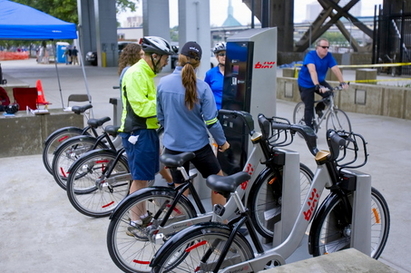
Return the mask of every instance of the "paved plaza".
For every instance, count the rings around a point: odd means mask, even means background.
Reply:
[[[41,154],[6,158],[1,158],[0,169],[1,176],[0,183],[2,190],[0,197],[1,206],[0,213],[1,220],[0,231],[0,271],[5,273],[44,272],[120,272],[109,256],[106,245],[106,233],[109,222],[108,218],[95,219],[84,216],[75,210],[68,201],[66,193],[55,183],[53,177],[44,169]],[[391,229],[387,244],[379,260],[400,272],[411,272],[411,236],[408,232],[411,225],[411,218],[408,213],[411,206],[411,121],[387,117],[352,113],[347,113],[352,123],[353,131],[362,135],[368,142],[369,162],[360,170],[372,175],[372,185],[384,195],[389,206],[391,215]],[[36,80],[41,79],[46,99],[52,103],[51,108],[60,108],[67,105],[68,94],[79,93],[86,93],[87,87],[92,97],[94,117],[113,116],[113,106],[109,102],[110,98],[119,97],[119,90],[111,88],[118,85],[117,69],[86,66],[84,72],[81,66],[58,64],[58,71],[53,64],[37,64],[34,59],[17,61],[2,61],[3,77],[11,84],[28,84],[34,87]],[[293,144],[287,148],[300,152],[300,160],[314,170],[315,163],[302,139],[296,138]],[[277,115],[291,120],[295,103],[282,101],[277,101],[276,108]],[[319,133],[318,143],[320,148],[326,148],[324,127]],[[348,79],[353,76],[353,72],[344,72]],[[168,73],[164,72],[159,77]]]

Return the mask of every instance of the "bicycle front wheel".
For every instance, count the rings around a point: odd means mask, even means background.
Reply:
[[[221,225],[219,226],[213,225],[198,228],[194,227],[188,231],[182,236],[171,244],[164,245],[160,252],[155,255],[158,256],[152,272],[160,273],[165,272],[215,272],[225,268],[254,258],[253,250],[247,240],[242,236],[236,235],[232,241],[229,241],[230,229]],[[227,243],[231,243],[228,251],[220,267],[216,269],[216,264],[218,260],[222,255],[223,248]]]
[[[262,175],[255,183],[252,190],[250,192],[248,207],[251,212],[250,216],[257,232],[263,237],[268,239],[274,237],[274,225],[279,219],[280,221],[282,190],[282,168],[277,171],[269,170]],[[300,166],[300,189],[301,195],[300,204],[301,206],[311,185],[314,175],[310,169],[305,165],[301,163]]]
[[[75,127],[68,127],[56,131],[51,134],[47,139],[45,142],[45,144],[42,155],[43,163],[47,171],[51,174],[52,174],[52,166],[53,154],[59,145],[70,138],[74,136],[82,135],[83,131],[83,129]]]
[[[332,109],[326,119],[326,129],[333,129],[338,131],[342,131],[351,132],[352,130],[350,121],[346,113],[343,111],[339,109]]]
[[[113,210],[128,194],[131,181],[131,177],[128,166],[127,159],[122,156],[116,162],[117,153],[111,150],[95,150],[86,154],[75,162],[71,168],[67,182],[67,194],[70,202],[76,210],[85,215],[93,217],[100,217],[109,216]],[[109,176],[105,178],[105,173],[113,167],[113,169]]]
[[[344,217],[346,214],[346,210],[342,201],[340,198],[334,198],[321,215],[317,228],[310,233],[310,241],[313,246],[313,256],[323,255],[351,247],[351,226]],[[390,216],[388,206],[383,196],[376,189],[372,188],[371,193],[371,257],[377,259],[381,254],[386,244],[388,237],[390,225]]]
[[[59,146],[55,152],[54,157],[52,163],[52,173],[55,180],[58,185],[66,191],[66,184],[69,173],[67,172],[72,164],[85,153],[91,150],[95,144],[97,140],[96,138],[89,136],[77,136],[79,137],[74,137],[64,142]],[[106,148],[106,146],[102,143],[98,143],[96,149]]]
[[[107,234],[107,246],[111,257],[113,261],[119,268],[125,272],[140,272],[142,273],[151,272],[151,268],[149,264],[154,255],[160,247],[172,234],[162,234],[158,233],[150,235],[150,230],[156,229],[163,219],[175,197],[175,191],[171,189],[152,189],[130,199],[121,204],[115,212],[113,217],[110,222]],[[185,197],[180,198],[169,219],[167,220],[166,225],[193,218],[197,215],[193,206]],[[130,221],[134,215],[144,215],[147,213],[153,217],[152,222],[147,225],[140,228],[132,228]],[[154,236],[150,241],[149,236]]]

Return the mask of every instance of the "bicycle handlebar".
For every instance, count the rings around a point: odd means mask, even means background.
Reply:
[[[292,132],[292,133],[296,133],[296,132],[303,136],[304,139],[310,152],[315,156],[319,150],[318,151],[317,144],[317,136],[313,130],[313,129],[308,126],[305,125],[291,124],[280,123],[273,121],[271,125],[273,129],[282,130],[288,130]]]

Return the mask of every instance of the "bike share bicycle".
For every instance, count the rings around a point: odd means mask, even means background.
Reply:
[[[67,184],[67,191],[68,199],[76,210],[85,215],[93,217],[102,217],[109,216],[114,209],[128,194],[132,178],[129,169],[126,153],[123,147],[117,150],[113,148],[93,149],[83,155],[72,164],[68,170]],[[105,129],[109,128],[109,135],[116,136],[119,127],[107,126]],[[163,129],[162,127],[157,130],[160,140],[162,137]],[[148,181],[148,186],[154,185],[154,180]]]
[[[102,129],[103,133],[97,136],[92,136],[87,134],[74,136],[66,140],[57,147],[53,154],[52,167],[52,174],[57,184],[62,188],[66,190],[66,185],[70,166],[85,153],[91,150],[108,148],[114,151],[122,147],[121,140],[117,133],[118,127],[111,125],[109,125]],[[92,119],[88,120],[88,127],[92,129],[95,132],[107,122],[111,120],[110,117],[104,117],[99,119]]]
[[[48,136],[44,143],[44,147],[42,155],[43,163],[47,171],[52,175],[52,169],[51,165],[53,157],[54,152],[60,144],[71,137],[80,135],[91,134],[97,137],[97,132],[92,128],[88,126],[81,128],[74,126],[68,126],[56,130]],[[75,114],[79,115],[84,114],[87,110],[92,108],[91,104],[81,106],[73,106],[71,110]]]
[[[316,104],[323,102],[326,106],[321,116],[315,113],[315,106],[314,109],[313,118],[313,122],[312,122],[315,133],[317,133],[323,121],[325,120],[326,126],[326,130],[330,129],[339,130],[343,130],[347,132],[351,132],[352,130],[351,124],[349,119],[346,113],[342,110],[337,108],[334,101],[334,91],[342,91],[342,86],[338,86],[330,90],[326,91],[331,92],[330,96],[314,102]],[[293,113],[293,120],[294,124],[306,125],[304,117],[305,107],[304,102],[299,102],[295,107]]]
[[[163,187],[154,187],[140,190],[126,197],[110,216],[111,220],[107,234],[107,245],[111,258],[119,268],[126,272],[150,272],[149,262],[160,246],[178,231],[194,224],[212,220],[212,212],[206,212],[196,191],[182,165],[193,157],[194,153],[183,153],[178,155],[162,155],[162,162],[170,168],[180,169],[187,182],[174,189]],[[276,199],[276,203],[269,203],[265,196],[280,194],[281,190],[277,185],[276,181],[281,181],[284,173],[293,176],[297,184],[293,188],[301,205],[301,195],[304,196],[313,176],[311,171],[296,159],[296,171],[292,172],[285,170],[283,165],[284,153],[279,147],[289,145],[286,141],[278,139],[276,135],[268,135],[263,138],[261,133],[254,131],[254,123],[249,113],[235,113],[225,110],[220,110],[220,114],[233,115],[243,119],[247,126],[253,148],[243,170],[251,175],[251,179],[238,188],[239,197],[244,198],[246,204],[254,214],[254,220],[258,227],[258,231],[263,238],[272,239],[273,233],[270,226],[274,219],[279,218],[278,209],[281,205],[277,202],[280,197]],[[148,211],[153,219],[145,225],[130,231],[130,217],[136,207],[145,207],[140,215]],[[234,199],[229,199],[226,205],[221,208],[223,213],[219,216],[219,222],[234,217],[237,206]],[[187,197],[183,194],[188,188],[192,194],[192,199]],[[268,143],[270,142],[277,147],[273,149]],[[261,172],[257,171],[258,167],[263,167]],[[128,233],[134,231],[133,237]],[[301,192],[299,191],[301,182]]]
[[[350,132],[327,130],[326,137],[329,151],[319,151],[316,144],[316,135],[310,127],[279,122],[274,118],[267,118],[260,114],[258,120],[262,128],[272,127],[273,133],[299,133],[304,139],[317,164],[315,175],[303,205],[296,218],[291,219],[294,223],[278,243],[265,248],[260,241],[254,228],[255,224],[252,220],[253,212],[244,206],[236,188],[250,178],[245,172],[226,177],[210,176],[207,180],[207,185],[212,189],[235,200],[238,207],[239,216],[226,224],[214,221],[221,213],[221,207],[215,205],[213,222],[206,222],[186,228],[172,237],[160,248],[151,262],[152,272],[256,272],[285,264],[285,260],[299,247],[310,223],[312,222],[309,234],[309,253],[315,256],[326,254],[347,248],[353,247],[376,259],[381,255],[388,237],[390,222],[389,209],[383,196],[375,189],[371,187],[371,177],[366,174],[351,170],[365,165],[367,161],[366,143],[361,135]],[[244,223],[250,232],[251,244],[238,230]],[[324,188],[329,189],[330,193],[317,209]],[[291,217],[287,214],[283,214],[281,222]],[[282,196],[289,196],[285,187]],[[274,231],[274,237],[282,235]],[[289,182],[283,180],[283,186]],[[301,204],[296,202],[293,207]]]

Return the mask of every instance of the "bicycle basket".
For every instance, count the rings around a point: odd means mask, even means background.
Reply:
[[[335,131],[339,136],[345,140],[345,145],[339,147],[340,151],[336,160],[338,167],[343,168],[358,168],[363,166],[367,163],[368,155],[366,145],[367,144],[364,138],[360,135],[352,132],[340,131]]]
[[[273,128],[273,124],[281,124],[290,125],[290,121],[288,119],[284,118],[277,117],[273,117],[268,119],[270,122],[270,128],[267,137],[268,144],[273,148],[276,147],[282,147],[290,145],[293,141],[294,134],[292,134],[290,130],[286,129],[277,129]]]

